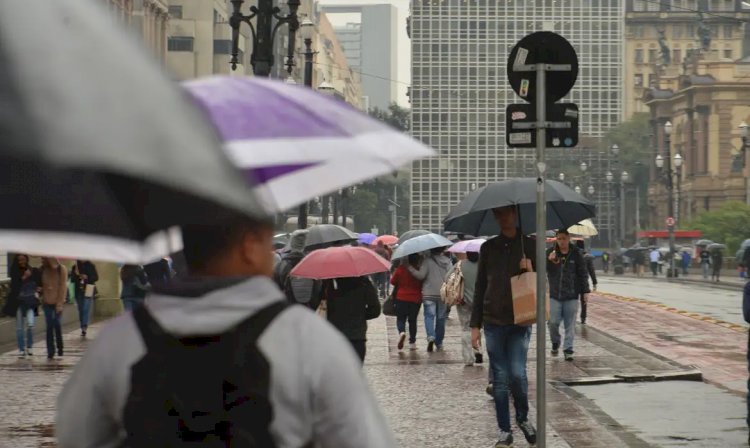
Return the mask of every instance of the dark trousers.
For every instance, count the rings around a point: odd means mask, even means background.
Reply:
[[[399,333],[405,332],[407,319],[409,324],[409,343],[415,343],[417,334],[417,318],[422,304],[418,303],[397,300],[395,301],[397,322],[397,329]]]
[[[361,361],[363,363],[365,358],[366,352],[366,340],[350,340],[350,342]]]
[[[580,297],[581,310],[580,315],[581,322],[585,322],[587,317],[587,303],[584,299],[584,294],[581,294]]]
[[[55,353],[55,342],[56,340],[57,352],[61,356],[63,352],[63,343],[61,327],[61,313],[58,313],[55,305],[50,305],[44,304],[43,309],[45,317],[46,327],[46,339],[47,353],[48,357],[53,357]]]
[[[659,266],[658,262],[651,262],[651,268],[653,276],[657,276],[659,268]]]

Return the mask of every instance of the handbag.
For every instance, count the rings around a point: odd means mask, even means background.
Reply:
[[[511,285],[512,299],[514,318],[514,324],[518,325],[527,326],[533,325],[537,319],[537,272],[522,272],[520,275],[511,277]],[[545,297],[546,320],[549,320],[550,308],[548,292]],[[524,236],[521,234],[522,254],[522,259],[526,260],[524,244],[523,245]]]
[[[396,292],[399,286],[396,284],[388,298],[383,302],[382,307],[382,313],[387,316],[396,316],[396,303],[395,305]]]
[[[85,285],[84,296],[86,298],[92,298],[93,300],[95,293],[95,285],[93,284],[87,284]]]

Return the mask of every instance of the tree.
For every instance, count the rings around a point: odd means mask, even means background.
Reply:
[[[714,211],[702,213],[690,223],[690,227],[702,231],[704,238],[727,245],[728,253],[733,254],[737,251],[744,240],[750,238],[750,228],[747,223],[750,223],[750,206],[738,201],[730,201],[723,204],[721,208]]]
[[[378,108],[374,108],[369,111],[370,115],[390,125],[395,128],[404,132],[409,132],[411,127],[411,113],[409,109],[403,108],[395,103],[391,103],[387,110],[383,110]]]

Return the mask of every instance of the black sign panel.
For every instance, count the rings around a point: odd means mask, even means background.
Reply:
[[[533,104],[535,100],[537,91],[535,71],[515,71],[513,66],[531,65],[539,63],[561,65],[566,64],[571,66],[571,71],[547,71],[546,76],[546,102],[553,103],[561,99],[571,90],[577,78],[578,70],[578,59],[574,48],[565,38],[555,33],[544,31],[530,34],[520,40],[512,50],[508,58],[507,69],[508,79],[514,91],[524,100]]]
[[[572,148],[578,144],[579,121],[579,113],[578,106],[573,103],[556,103],[547,105],[547,115],[546,148]],[[518,103],[509,105],[506,109],[506,142],[509,147],[524,148],[536,148],[536,121],[537,117],[535,104]]]

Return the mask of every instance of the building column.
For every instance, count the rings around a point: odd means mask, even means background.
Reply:
[[[116,316],[122,313],[123,309],[122,302],[120,298],[121,287],[119,271],[119,266],[113,263],[97,262],[95,264],[99,276],[99,280],[96,284],[97,290],[97,297],[94,303],[93,316],[100,318],[108,318]]]

